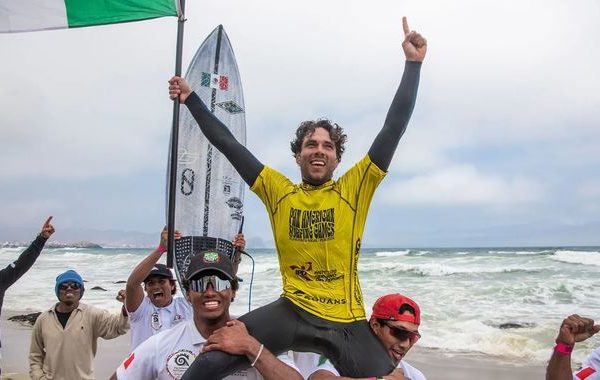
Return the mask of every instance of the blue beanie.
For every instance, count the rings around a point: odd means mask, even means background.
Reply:
[[[80,284],[80,300],[83,295],[84,291],[84,285],[82,277],[74,270],[68,270],[61,274],[56,277],[55,292],[58,299],[59,297],[59,288],[61,284],[68,282],[74,282]]]

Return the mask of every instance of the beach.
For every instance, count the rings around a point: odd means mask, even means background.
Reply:
[[[490,356],[470,353],[461,355],[445,355],[432,349],[421,348],[416,345],[407,356],[406,360],[424,373],[428,380],[463,380],[467,379],[490,380],[527,380],[544,378],[545,367],[541,365],[529,365],[524,362],[518,362]],[[29,379],[28,373],[29,369],[28,354],[32,328],[17,322],[8,321],[7,318],[17,313],[12,312],[4,314],[0,323],[2,338],[2,371],[4,380],[18,380]],[[107,379],[129,352],[129,333],[112,340],[99,339],[98,352],[94,362],[95,370],[97,379]]]
[[[574,313],[595,318],[600,314],[600,298],[596,297],[600,284],[600,247],[571,247],[506,248],[364,249],[359,265],[366,315],[370,315],[370,306],[383,294],[400,292],[416,300],[422,311],[421,338],[406,360],[423,371],[429,379],[541,379],[562,319]],[[54,287],[56,275],[68,269],[76,269],[84,278],[86,290],[82,302],[118,313],[122,305],[114,298],[134,266],[148,254],[149,249],[115,248],[95,249],[52,248],[44,250],[33,267],[6,292],[2,313],[3,373],[28,373],[27,355],[31,329],[6,320],[9,316],[42,311],[56,302]],[[252,249],[251,253],[256,265],[246,258],[240,264],[239,275],[244,279],[231,306],[231,315],[239,315],[273,301],[281,295],[281,280],[277,257],[273,249]],[[108,378],[129,352],[129,337],[125,336],[111,341],[100,340],[95,367],[99,379]],[[600,341],[599,334],[579,345],[571,357],[576,366]],[[23,248],[0,248],[0,256],[5,264],[15,260]]]

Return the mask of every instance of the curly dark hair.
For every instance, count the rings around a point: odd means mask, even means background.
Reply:
[[[345,145],[347,138],[347,136],[339,125],[327,119],[319,119],[315,120],[305,121],[300,124],[295,133],[295,139],[290,144],[292,152],[296,155],[301,151],[303,141],[306,136],[310,136],[318,128],[322,128],[328,131],[331,139],[335,146],[337,159],[340,160],[342,155],[345,150]]]

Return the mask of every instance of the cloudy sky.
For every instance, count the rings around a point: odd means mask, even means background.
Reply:
[[[557,245],[600,245],[600,22],[600,3],[596,0],[419,1],[309,0],[303,1],[229,0],[216,2],[188,1],[183,70],[202,41],[219,23],[224,25],[235,51],[244,87],[247,114],[248,146],[263,161],[298,180],[299,174],[288,147],[295,127],[302,120],[327,116],[345,127],[349,136],[349,146],[338,171],[339,175],[365,153],[381,125],[404,68],[401,16],[408,16],[410,26],[429,39],[429,52],[423,67],[416,109],[388,174],[373,202],[364,239],[366,247]],[[3,57],[0,63],[0,162],[0,230],[38,229],[46,215],[54,215],[57,230],[113,230],[158,233],[165,220],[165,174],[172,105],[167,96],[167,81],[174,69],[176,19],[166,18],[144,22],[69,30],[0,35]],[[254,195],[246,191],[246,235],[268,241],[272,239],[265,210]]]

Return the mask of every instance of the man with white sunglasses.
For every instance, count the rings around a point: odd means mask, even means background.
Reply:
[[[186,296],[193,308],[193,319],[182,322],[170,329],[152,336],[137,347],[134,351],[118,368],[112,379],[150,379],[163,380],[180,379],[194,359],[201,351],[220,350],[236,355],[245,355],[252,364],[251,368],[233,374],[224,379],[302,379],[293,362],[286,354],[276,357],[262,344],[250,335],[242,322],[232,319],[229,313],[229,308],[239,286],[232,263],[226,255],[213,251],[205,251],[191,257],[183,286],[187,292]]]

